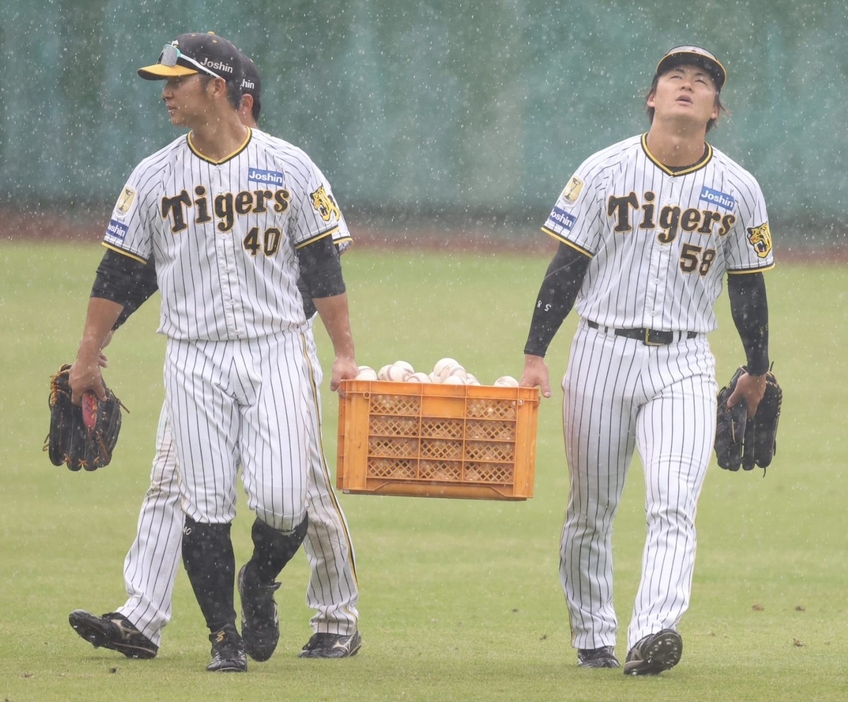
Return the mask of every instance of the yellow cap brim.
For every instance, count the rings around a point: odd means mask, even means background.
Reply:
[[[150,66],[144,67],[137,70],[138,75],[145,80],[157,80],[192,75],[199,72],[197,70],[178,65],[172,66],[167,66],[160,64],[155,64]]]

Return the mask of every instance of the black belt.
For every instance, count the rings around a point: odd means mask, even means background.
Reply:
[[[586,322],[590,328],[599,330],[619,336],[642,341],[645,345],[667,345],[683,339],[694,339],[699,333],[691,331],[687,332],[661,331],[644,328],[618,329],[603,326],[588,320]]]

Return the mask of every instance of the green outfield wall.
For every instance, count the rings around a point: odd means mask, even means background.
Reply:
[[[708,0],[683,6],[678,0],[569,2],[533,0],[313,0],[309,2],[223,0],[1,0],[0,19],[0,200],[27,209],[78,202],[112,202],[136,162],[178,136],[159,101],[160,84],[139,80],[134,69],[155,61],[163,44],[181,32],[215,30],[255,58],[264,79],[263,128],[304,148],[328,175],[343,208],[424,214],[481,212],[542,218],[573,170],[593,151],[647,128],[643,99],[659,56],[676,43],[700,43],[715,52],[729,69],[723,99],[730,112],[709,139],[755,174],[763,186],[775,227],[840,239],[848,205],[848,127],[848,8],[844,1]]]

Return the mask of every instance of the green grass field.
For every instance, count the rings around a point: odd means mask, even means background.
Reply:
[[[2,507],[0,517],[0,700],[9,702],[75,700],[345,700],[848,700],[848,540],[845,405],[848,292],[845,267],[783,265],[768,274],[773,360],[786,395],[777,455],[769,471],[731,474],[711,466],[698,512],[699,546],[692,605],[680,627],[686,645],[682,664],[656,679],[627,679],[618,671],[577,669],[558,574],[558,540],[567,497],[558,390],[540,409],[534,498],[516,503],[341,495],[357,550],[364,646],[356,658],[338,661],[302,661],[295,656],[311,634],[305,602],[306,560],[300,553],[286,570],[279,596],[282,636],[275,658],[241,676],[214,676],[203,671],[209,655],[205,627],[184,573],[178,575],[172,621],[154,661],[132,661],[82,642],[66,622],[75,607],[106,613],[123,603],[122,561],[135,532],[137,511],[146,487],[162,390],[163,339],[155,334],[159,298],[142,309],[113,342],[106,379],[129,408],[113,464],[97,473],[74,473],[52,466],[41,449],[48,425],[48,376],[75,356],[91,282],[102,251],[97,244],[7,243],[0,245],[0,318],[2,322]],[[427,371],[443,355],[457,358],[484,382],[521,371],[527,324],[547,257],[491,254],[383,253],[354,249],[344,258],[359,362],[376,367],[401,358]],[[641,469],[635,463],[615,528],[616,604],[621,624],[617,654],[626,655],[624,636],[638,580],[644,529]],[[711,338],[722,381],[743,358],[724,295],[718,304],[721,328]],[[568,318],[549,355],[553,376],[562,376],[575,318]],[[248,557],[250,515],[243,503],[233,531],[238,562]],[[337,399],[324,387],[327,451],[336,451]],[[320,330],[322,360],[329,360],[328,341]]]

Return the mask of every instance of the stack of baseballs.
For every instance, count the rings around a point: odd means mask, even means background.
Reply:
[[[431,373],[416,372],[411,364],[400,359],[391,364],[385,365],[376,372],[371,366],[361,365],[356,380],[377,380],[397,382],[428,383],[437,383],[451,385],[481,385],[477,378],[466,370],[458,361],[452,358],[442,358],[435,365]],[[518,382],[513,376],[501,376],[492,385],[502,387],[518,387]]]

